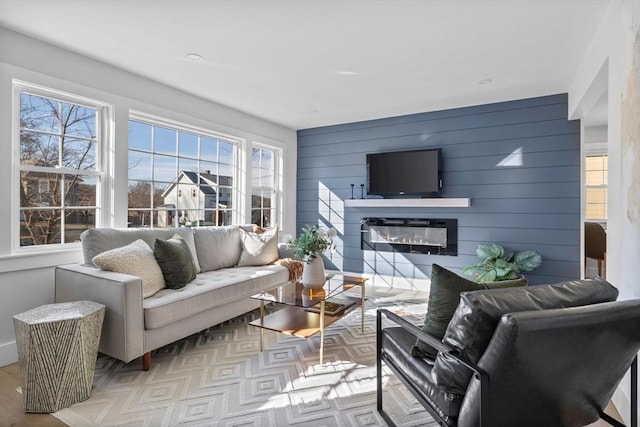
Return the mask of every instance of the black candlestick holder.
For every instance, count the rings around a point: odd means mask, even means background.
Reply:
[[[353,184],[350,184],[351,188],[351,199],[354,199],[354,188],[355,184],[351,183]]]
[[[361,199],[364,199],[364,184],[360,184],[361,190]]]

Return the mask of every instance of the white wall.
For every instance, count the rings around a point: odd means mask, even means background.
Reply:
[[[614,0],[611,4],[600,28],[576,75],[569,94],[570,118],[579,119],[591,108],[594,99],[601,88],[603,75],[607,75],[608,105],[608,122],[607,133],[609,166],[607,240],[607,279],[620,290],[620,299],[640,298],[640,262],[640,165],[640,69],[640,2],[636,0]],[[629,382],[627,377],[614,396],[614,404],[625,419],[629,421]],[[607,73],[602,73],[602,67],[607,67]]]
[[[114,175],[111,203],[115,215],[110,216],[106,225],[124,227],[127,220],[127,167],[128,119],[130,110],[146,113],[242,138],[246,141],[245,150],[250,150],[252,141],[276,145],[284,150],[284,194],[282,224],[283,233],[295,234],[297,141],[295,131],[180,91],[86,57],[81,56],[0,27],[0,201],[0,216],[6,220],[0,222],[0,338],[0,366],[15,362],[17,358],[12,316],[45,303],[52,303],[54,296],[53,266],[82,260],[79,248],[45,255],[17,255],[11,253],[11,209],[13,165],[12,161],[11,128],[12,79],[17,79],[110,103],[115,111],[113,162]],[[250,193],[242,193],[243,218],[250,218]],[[251,156],[243,156],[245,170],[250,170]]]

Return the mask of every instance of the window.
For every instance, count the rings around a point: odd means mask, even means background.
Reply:
[[[585,216],[587,220],[598,221],[606,221],[607,217],[607,194],[608,172],[608,158],[605,153],[600,155],[587,155],[585,161],[585,197],[586,203]]]
[[[104,104],[21,83],[13,86],[19,102],[18,124],[19,134],[19,201],[16,246],[62,245],[77,242],[82,231],[96,227],[100,208],[99,198],[102,173],[100,165],[100,152],[104,137],[100,135],[107,112]]]
[[[235,208],[237,165],[237,141],[201,130],[197,130],[183,125],[167,124],[134,115],[129,122],[129,143],[128,222],[130,227],[167,227],[232,224],[236,216]]]
[[[273,221],[276,217],[275,212],[275,201],[276,189],[275,151],[264,147],[254,147],[252,151],[252,169],[251,214],[251,222],[262,227],[267,227],[271,226]]]

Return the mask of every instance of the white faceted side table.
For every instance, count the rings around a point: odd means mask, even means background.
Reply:
[[[22,385],[22,390],[25,412],[42,413],[54,412],[89,398],[91,392],[98,347],[105,310],[105,305],[89,301],[72,302],[44,305],[14,316],[14,323]]]

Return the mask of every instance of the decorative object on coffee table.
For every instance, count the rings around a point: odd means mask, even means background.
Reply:
[[[310,226],[308,225],[302,228],[302,233],[293,241],[289,243],[290,250],[292,249],[294,256],[300,259],[305,263],[301,281],[305,287],[314,288],[322,288],[325,282],[326,278],[323,261],[320,254],[327,249],[334,247],[333,238],[336,234],[336,230],[332,228],[325,232],[317,225]]]
[[[473,265],[463,268],[462,273],[471,277],[475,282],[480,283],[494,282],[508,280],[518,279],[519,273],[531,271],[539,266],[542,260],[541,256],[536,252],[532,250],[527,250],[519,252],[505,254],[504,248],[496,244],[481,244],[477,246],[476,252],[481,261]]]
[[[105,306],[91,301],[78,301],[45,305],[14,316],[14,323],[22,384],[22,390],[25,412],[48,413],[60,410],[90,397],[101,330],[105,312]]]

